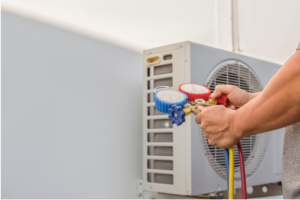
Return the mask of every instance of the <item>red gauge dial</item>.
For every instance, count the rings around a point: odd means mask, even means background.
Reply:
[[[188,101],[192,102],[193,101],[196,99],[205,99],[203,100],[207,101],[211,92],[209,88],[206,87],[199,84],[188,83],[184,83],[180,85],[179,86],[179,91],[183,92],[183,93],[187,94],[188,98]]]

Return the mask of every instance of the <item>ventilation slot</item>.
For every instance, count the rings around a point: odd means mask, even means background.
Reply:
[[[173,133],[148,133],[148,142],[173,142]]]
[[[147,173],[149,174],[147,174],[148,182],[158,183],[165,184],[173,184],[173,175],[165,174]]]
[[[172,73],[172,64],[167,64],[165,65],[159,66],[155,66],[154,69],[154,76],[159,75],[165,74]]]
[[[147,102],[150,103],[151,102],[155,102],[154,99],[154,93],[148,93],[147,96]]]
[[[148,155],[151,156],[173,156],[173,147],[164,147],[158,146],[160,147],[156,146],[148,146]]]
[[[172,124],[170,119],[155,119],[153,120],[148,120],[148,129],[160,129],[169,128],[173,128],[173,124]]]
[[[173,85],[172,78],[163,78],[165,79],[149,80],[148,83],[148,90],[153,89],[159,86],[167,86],[172,87]]]
[[[165,114],[160,112],[154,107],[156,106],[149,106],[148,109],[148,116],[159,115],[167,115]]]
[[[147,75],[148,77],[160,75],[172,73],[173,69],[173,68],[172,64],[168,64],[164,65],[151,67],[149,67],[147,71]]]
[[[167,170],[173,170],[173,161],[159,160],[148,160],[147,165],[148,163],[148,169],[152,169]]]

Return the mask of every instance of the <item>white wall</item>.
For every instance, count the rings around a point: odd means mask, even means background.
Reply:
[[[230,0],[224,0],[220,1],[216,0],[211,1],[203,0],[191,0],[187,1],[183,0],[153,0],[149,1],[131,0],[124,1],[119,0],[39,0],[2,0],[2,9],[12,12],[60,27],[103,40],[140,52],[145,49],[177,42],[188,40],[212,46],[220,47],[224,49],[231,50],[231,29]]]
[[[252,0],[250,1],[239,1],[239,13],[240,47],[243,50],[242,54],[243,54],[277,63],[282,64],[293,54],[300,41],[300,14],[299,10],[300,6],[300,1],[296,0],[263,0],[265,1],[257,0]]]
[[[2,116],[1,179],[2,199],[67,199],[138,198],[137,180],[142,177],[142,72],[142,56],[135,52],[102,41],[89,38],[81,35],[8,13],[2,11],[2,55]]]
[[[124,1],[118,0],[50,0],[2,0],[2,9],[51,24],[63,28],[71,30],[96,38],[104,40],[140,52],[145,49],[181,41],[188,40],[228,50],[232,50],[231,27],[231,0],[191,0],[187,1],[183,0],[166,0],[162,1],[158,0],[147,1],[133,0]],[[241,53],[247,55],[277,63],[282,64],[287,60],[294,51],[300,39],[300,13],[298,8],[300,7],[300,1],[296,0],[267,0],[265,1],[255,0],[249,1],[238,1],[240,44]]]

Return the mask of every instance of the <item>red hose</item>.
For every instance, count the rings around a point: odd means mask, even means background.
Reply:
[[[242,149],[241,142],[238,142],[237,144],[239,156],[240,166],[241,175],[242,191],[242,199],[247,199],[246,182],[245,170],[244,161]]]

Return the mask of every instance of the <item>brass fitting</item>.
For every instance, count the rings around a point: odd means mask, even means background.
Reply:
[[[186,116],[190,115],[192,113],[196,115],[198,115],[200,112],[201,111],[197,109],[198,105],[198,104],[193,103],[195,102],[191,102],[191,104],[188,103],[183,106],[183,110],[186,114]]]
[[[184,108],[183,111],[185,112],[185,116],[187,116],[191,114],[192,112],[191,108]]]
[[[217,105],[218,100],[217,99],[209,98],[209,100],[208,100],[211,104],[216,105]]]
[[[200,106],[200,105],[204,107],[217,105],[217,101],[219,100],[210,98],[208,101],[206,101],[202,99],[197,99],[193,102],[187,103],[183,106],[183,110],[186,114],[186,116],[190,115],[192,113],[196,115],[197,115],[202,111],[198,110],[198,106]]]

